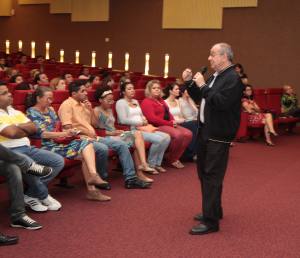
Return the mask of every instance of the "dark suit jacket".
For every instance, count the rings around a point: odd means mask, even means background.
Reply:
[[[240,122],[241,102],[244,86],[241,81],[233,66],[231,66],[220,72],[214,82],[213,86],[210,88],[208,87],[213,78],[213,75],[207,80],[206,85],[200,88],[194,83],[186,82],[187,89],[191,97],[196,101],[200,101],[201,102],[204,97],[206,102],[204,112],[204,118],[205,122],[204,125],[199,122],[200,131],[205,140],[210,139],[229,142],[233,140],[239,127]],[[198,119],[200,119],[200,111]]]

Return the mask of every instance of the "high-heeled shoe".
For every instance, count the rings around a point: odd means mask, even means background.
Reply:
[[[270,142],[268,142],[266,141],[267,146],[274,147],[276,145],[274,143]]]

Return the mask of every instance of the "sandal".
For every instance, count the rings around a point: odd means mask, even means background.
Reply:
[[[140,165],[139,164],[138,169],[153,175],[159,174],[159,173],[156,169],[152,168],[147,165],[147,166]]]
[[[170,164],[172,165],[172,166],[178,169],[184,168],[184,165],[178,160]]]
[[[155,166],[155,169],[159,172],[163,173],[167,172],[167,170],[160,166]]]

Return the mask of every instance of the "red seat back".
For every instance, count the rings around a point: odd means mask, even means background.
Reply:
[[[253,90],[254,98],[255,101],[261,109],[267,109],[266,94],[266,90],[264,89],[255,89]]]
[[[276,114],[280,114],[281,112],[281,97],[283,92],[281,88],[271,88],[266,90],[266,97],[267,109],[271,110],[276,112]]]

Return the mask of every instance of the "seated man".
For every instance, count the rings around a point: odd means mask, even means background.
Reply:
[[[79,80],[71,83],[69,86],[70,97],[61,104],[58,112],[62,125],[64,129],[76,128],[81,131],[81,136],[86,137],[93,141],[94,148],[96,153],[96,158],[97,170],[104,179],[106,179],[108,175],[107,170],[107,158],[108,146],[117,152],[122,166],[125,179],[125,186],[127,189],[138,188],[148,188],[150,184],[139,179],[136,174],[133,161],[127,145],[125,142],[115,140],[111,138],[107,138],[97,137],[94,127],[92,125],[97,125],[97,119],[95,115],[91,104],[87,98],[87,91],[85,86],[85,80]]]
[[[40,229],[42,226],[38,223],[25,214],[25,210],[23,190],[23,184],[21,172],[25,173],[29,173],[33,175],[40,176],[49,176],[52,172],[52,168],[39,165],[35,163],[31,163],[23,156],[16,153],[5,147],[0,144],[0,175],[6,177],[9,188],[9,193],[11,200],[10,217],[11,215],[11,227],[20,227],[32,230]],[[6,236],[0,235],[0,245],[4,245],[16,243],[17,238],[6,238]]]
[[[40,178],[34,175],[28,174],[24,174],[23,178],[28,187],[25,192],[24,200],[26,205],[36,212],[44,212],[48,210],[58,210],[62,207],[60,203],[48,194],[47,184],[56,176],[57,176],[64,166],[64,160],[60,155],[30,146],[30,142],[27,136],[36,133],[36,126],[21,112],[14,109],[11,105],[13,100],[10,92],[5,84],[0,82],[0,143],[4,146],[24,156],[31,163],[34,161],[41,164],[52,167],[53,171],[50,175]]]

